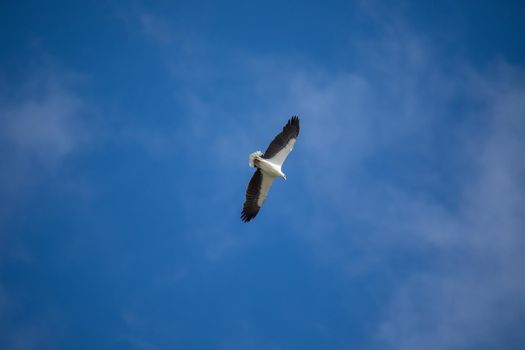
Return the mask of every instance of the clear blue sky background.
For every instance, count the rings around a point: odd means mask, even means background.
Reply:
[[[220,2],[2,1],[0,15],[0,349],[417,349],[525,349],[525,254],[525,6],[519,1],[416,1],[297,2],[250,1]],[[276,181],[257,219],[245,225],[239,218],[245,188],[253,170],[248,167],[248,154],[263,149],[294,113],[302,118],[301,136],[284,167],[288,181]]]

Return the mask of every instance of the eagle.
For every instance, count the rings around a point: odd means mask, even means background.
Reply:
[[[288,121],[281,132],[275,137],[268,147],[264,154],[260,150],[250,154],[249,159],[249,166],[257,168],[248,185],[246,192],[246,196],[241,214],[241,221],[248,222],[256,217],[268,193],[270,187],[276,177],[280,177],[286,180],[286,175],[282,172],[281,168],[286,158],[292,150],[298,136],[300,127],[299,118],[293,115]]]

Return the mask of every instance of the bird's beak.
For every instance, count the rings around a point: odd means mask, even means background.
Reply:
[[[286,175],[283,175],[284,180],[288,179],[286,177]]]

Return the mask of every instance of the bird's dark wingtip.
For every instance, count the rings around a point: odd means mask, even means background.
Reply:
[[[299,133],[300,127],[300,120],[298,116],[297,115],[293,115],[288,121],[285,127],[286,128],[291,128],[295,129],[297,134]]]
[[[299,120],[300,121],[298,116],[296,115],[292,116],[289,120],[288,123],[292,125],[297,124],[299,124]]]
[[[250,216],[244,211],[246,210],[242,210],[240,219],[245,223],[249,222],[254,216]]]

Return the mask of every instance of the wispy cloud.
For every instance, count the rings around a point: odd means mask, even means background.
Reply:
[[[45,81],[37,82],[38,91],[29,92],[22,99],[6,107],[3,113],[4,137],[16,150],[45,163],[55,163],[77,150],[78,146],[86,140],[87,132],[80,116],[85,107],[80,99],[66,90],[58,81],[53,81],[51,77],[45,77]]]
[[[24,191],[40,181],[60,167],[62,163],[72,155],[89,147],[94,136],[90,119],[95,114],[94,108],[86,103],[74,89],[75,82],[81,78],[63,69],[44,66],[34,72],[31,78],[21,82],[9,84],[10,92],[3,94],[0,107],[0,123],[2,127],[0,131],[1,143],[3,151],[0,155],[0,163],[3,169],[0,175],[0,191],[3,197],[0,203],[4,214],[24,195]]]
[[[151,37],[159,42],[164,44],[168,44],[172,42],[172,32],[169,23],[164,19],[159,16],[155,16],[150,13],[142,12],[138,14],[138,20],[141,27],[145,34]]]
[[[405,349],[479,348],[501,346],[513,348],[525,339],[511,339],[506,332],[512,332],[513,326],[524,319],[525,287],[519,267],[525,264],[521,251],[525,244],[522,232],[525,225],[523,208],[525,195],[523,176],[525,165],[518,151],[525,146],[522,139],[524,124],[522,116],[525,111],[525,95],[525,85],[523,81],[516,84],[510,83],[516,75],[503,75],[480,78],[486,83],[475,87],[485,106],[480,112],[490,121],[487,130],[481,134],[464,135],[472,139],[465,141],[464,147],[472,147],[469,158],[462,159],[474,166],[474,171],[466,180],[460,194],[460,203],[457,211],[449,214],[413,212],[411,216],[414,225],[410,230],[416,240],[428,242],[438,249],[438,258],[434,262],[435,268],[414,273],[395,292],[380,329],[380,335],[392,348]]]
[[[171,47],[175,45],[179,45],[183,42],[189,41],[189,33],[181,24],[181,17],[172,13],[168,17],[166,14],[150,10],[148,7],[136,2],[127,7],[118,6],[114,9],[117,17],[128,26],[130,31],[137,32],[142,36],[154,44],[158,44],[163,47]]]

